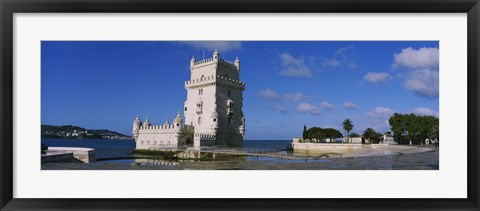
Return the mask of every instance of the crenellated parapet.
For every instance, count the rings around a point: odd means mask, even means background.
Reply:
[[[233,69],[237,69],[237,67],[235,63],[228,60],[222,59],[220,57],[219,62],[219,64],[221,64],[225,66],[229,67]]]
[[[209,76],[198,79],[196,79],[185,81],[185,87],[197,86],[203,84],[207,84],[213,82],[215,82],[215,76],[211,75],[213,76]]]
[[[175,132],[180,130],[180,128],[178,127],[176,127],[172,124],[168,124],[170,125],[160,125],[142,126],[140,127],[139,132]]]
[[[204,60],[196,61],[193,57],[191,61],[191,67],[190,65],[191,70],[192,70],[206,66],[207,66],[217,63],[215,64],[226,67],[230,69],[239,71],[239,62],[238,58],[233,62],[225,59],[219,58],[215,59],[215,58],[202,59]]]
[[[212,86],[218,84],[224,85],[236,88],[243,90],[245,89],[245,82],[238,80],[221,76],[216,76],[218,77],[212,76],[208,76],[203,78],[199,79],[190,80],[185,82],[185,88],[194,88],[204,86]]]
[[[209,59],[199,60],[201,61],[196,61],[192,64],[194,64],[194,67],[200,65],[208,64],[212,62],[214,62],[213,58],[207,58]]]
[[[245,82],[239,81],[241,80],[236,80],[234,79],[221,76],[217,76],[217,83],[228,86],[238,88],[242,90],[246,89],[245,88]]]

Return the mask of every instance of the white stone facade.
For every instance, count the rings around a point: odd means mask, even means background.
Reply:
[[[197,61],[193,57],[190,62],[190,67],[191,79],[185,82],[185,87],[187,91],[187,99],[184,104],[185,126],[179,112],[173,124],[166,122],[165,124],[152,126],[148,120],[143,125],[139,117],[134,121],[133,128],[133,134],[136,139],[136,149],[169,148],[188,146],[198,147],[203,146],[213,146],[215,145],[239,147],[243,145],[243,136],[245,132],[245,118],[243,114],[243,91],[245,88],[245,83],[239,80],[240,70],[240,62],[238,58],[233,62],[221,59],[219,53],[215,51],[212,58]],[[193,140],[180,133],[185,127],[194,131]]]

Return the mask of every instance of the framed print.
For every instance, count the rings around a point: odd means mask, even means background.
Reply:
[[[259,210],[276,209],[298,210],[305,209],[429,209],[478,210],[478,204],[478,30],[478,1],[349,1],[257,1],[253,2],[189,1],[116,1],[69,2],[63,1],[2,1],[2,75],[1,180],[1,210],[79,208],[87,210],[120,209],[192,210],[231,209]]]

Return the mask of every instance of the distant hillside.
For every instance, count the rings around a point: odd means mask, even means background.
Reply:
[[[104,129],[86,129],[78,126],[68,125],[59,126],[45,125],[41,125],[41,138],[47,138],[70,139],[132,139],[132,137],[117,132]]]

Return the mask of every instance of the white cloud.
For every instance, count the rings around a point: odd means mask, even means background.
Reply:
[[[426,47],[418,49],[414,49],[410,47],[408,48],[402,49],[401,53],[394,54],[394,62],[393,67],[405,67],[413,69],[421,69],[425,68],[432,69],[438,69],[439,61],[439,48],[426,48]]]
[[[308,103],[301,103],[297,105],[297,110],[304,113],[308,113],[314,115],[319,115],[320,113],[320,107],[315,106]]]
[[[331,59],[326,58],[322,58],[321,64],[324,66],[328,66],[334,68],[340,65],[342,63],[338,60],[333,58]]]
[[[321,64],[326,67],[335,68],[343,65],[351,69],[355,69],[359,66],[355,61],[357,57],[356,54],[356,49],[355,47],[351,45],[352,46],[348,46],[337,49],[333,54],[334,55],[330,58],[324,57],[321,58]]]
[[[288,53],[284,53],[279,55],[280,58],[282,63],[282,69],[280,72],[281,75],[285,76],[300,77],[311,78],[312,76],[310,68],[305,64],[305,60],[303,56],[301,56],[297,58],[294,57]]]
[[[368,112],[367,112],[366,116],[370,118],[389,118],[394,112],[393,110],[387,107],[376,107],[376,108]]]
[[[270,89],[264,89],[259,92],[258,91],[258,95],[265,99],[270,100],[278,101],[280,99],[278,94],[272,90]]]
[[[196,49],[200,49],[212,51],[211,53],[215,50],[217,49],[221,55],[221,53],[223,53],[234,50],[238,50],[242,48],[242,43],[239,41],[183,41],[185,42],[180,42],[181,44],[185,44],[190,46]]]
[[[401,53],[394,54],[394,62],[392,65],[393,68],[404,67],[413,71],[408,73],[405,80],[403,84],[406,89],[409,90],[422,97],[430,99],[438,98],[439,94],[439,73],[438,69],[439,65],[439,48],[428,48],[426,47],[418,49],[414,49],[410,47],[408,48],[402,49]]]
[[[285,94],[284,96],[285,100],[293,102],[297,102],[306,98],[306,97],[307,96],[302,93],[298,93],[294,94]]]
[[[347,101],[343,103],[343,107],[346,109],[350,109],[352,110],[357,108],[357,105],[353,103],[349,102],[347,102]]]
[[[282,105],[281,104],[277,104],[276,106],[276,110],[283,114],[287,113],[288,111],[288,109]]]
[[[350,46],[343,47],[339,49],[337,49],[334,53],[334,55],[339,56],[344,58],[349,56],[355,49],[356,48],[352,46],[354,45],[350,45]]]
[[[439,72],[434,70],[424,69],[419,69],[411,73],[408,77],[404,83],[405,88],[412,91],[416,94],[423,97],[431,99],[437,98],[439,95]]]
[[[387,82],[388,78],[389,78],[389,74],[384,72],[369,72],[364,76],[364,80],[366,80],[373,83],[383,83]]]
[[[324,109],[331,110],[335,108],[335,106],[328,102],[324,101],[323,100],[320,104],[320,107]]]
[[[431,109],[423,107],[418,107],[413,110],[413,113],[421,116],[433,116],[438,117],[439,115],[439,113]]]
[[[377,107],[365,113],[367,124],[366,122],[367,127],[371,127],[378,131],[379,132],[386,131],[390,130],[389,119],[393,114],[394,112],[395,111],[390,108],[386,107]]]

